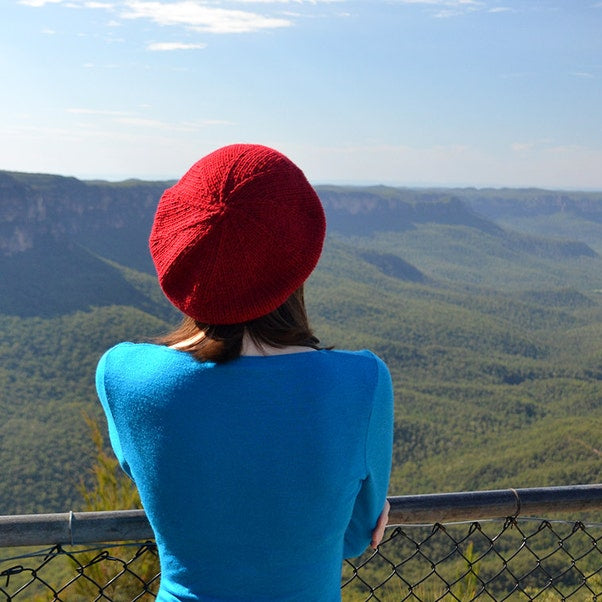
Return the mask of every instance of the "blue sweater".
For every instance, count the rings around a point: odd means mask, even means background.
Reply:
[[[364,552],[386,497],[391,463],[393,411],[391,378],[385,364],[371,352],[317,351],[269,356],[244,356],[226,364],[200,363],[189,354],[153,344],[122,343],[106,352],[98,364],[96,385],[107,418],[112,446],[124,470],[134,479],[156,537],[162,573],[158,602],[257,602],[262,601],[339,602],[342,559]]]

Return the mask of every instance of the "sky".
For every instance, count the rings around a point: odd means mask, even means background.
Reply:
[[[220,146],[240,142],[266,144],[286,154],[301,167],[312,183],[418,186],[537,187],[602,191],[602,0],[0,0],[2,27],[0,33],[0,170],[49,173],[83,178],[164,180],[179,177],[198,159]]]

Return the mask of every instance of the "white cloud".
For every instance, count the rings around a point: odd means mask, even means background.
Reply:
[[[86,2],[82,5],[86,8],[91,9],[101,9],[112,10],[116,7],[112,3],[100,2],[88,1],[90,2]]]
[[[433,15],[437,18],[448,18],[463,14],[463,11],[456,9],[443,9],[437,12]]]
[[[534,151],[539,153],[546,152],[558,147],[557,143],[550,137],[544,137],[528,141],[519,141],[511,144],[511,149],[516,153],[522,153]]]
[[[516,72],[512,73],[504,73],[499,76],[503,79],[520,79],[528,77],[529,77],[533,74],[531,74],[527,72]]]
[[[206,48],[207,45],[203,43],[192,43],[170,42],[158,42],[156,43],[151,43],[147,45],[147,50],[154,51],[163,51],[186,50],[201,49]]]
[[[309,4],[313,5],[345,2],[348,0],[236,0],[240,4],[244,3],[249,4]]]
[[[137,117],[120,117],[115,120],[119,123],[124,125],[138,127],[142,127],[146,129],[174,129],[173,125],[169,123],[154,119],[145,118]]]
[[[19,4],[34,7],[42,7],[48,4],[55,4],[62,3],[64,0],[19,0]]]
[[[108,118],[101,120],[103,124],[110,122],[134,128],[142,128],[147,131],[193,132],[206,127],[213,126],[231,126],[236,124],[232,121],[221,119],[202,119],[190,121],[173,122],[161,120],[143,116],[134,112],[119,110],[101,109],[81,107],[72,107],[67,109],[67,113],[90,117],[88,125],[96,123],[99,128],[101,121],[94,118]],[[142,109],[151,108],[143,105]]]
[[[435,6],[447,7],[454,8],[452,7],[482,6],[484,2],[477,0],[396,0],[397,3],[404,4],[421,4]]]
[[[133,19],[146,18],[160,25],[179,25],[198,31],[212,33],[242,33],[290,26],[291,22],[286,19],[265,16],[251,12],[210,7],[194,0],[183,0],[172,3],[165,3],[160,1],[128,0],[125,4],[127,9],[121,14],[123,18]]]
[[[60,4],[64,7],[78,9],[82,8],[93,9],[97,9],[114,10],[116,6],[114,2],[110,2],[95,0],[78,0],[74,1],[64,0],[18,0],[18,3],[24,5],[34,7],[42,7],[48,4]]]
[[[531,142],[516,142],[511,145],[512,150],[515,152],[523,152],[533,150],[536,146],[536,144]]]
[[[287,13],[285,6],[312,6],[344,3],[349,0],[235,0],[235,2],[224,0],[16,0],[21,4],[33,7],[43,7],[51,4],[74,9],[103,10],[108,11],[116,15],[107,26],[116,27],[124,20],[138,19],[151,21],[160,26],[177,26],[198,32],[218,34],[244,33],[290,27],[300,14]],[[477,0],[444,0],[455,4],[473,3]],[[156,47],[155,50],[171,50],[176,48],[167,48]],[[438,3],[443,0],[417,0]],[[235,4],[239,5],[238,9],[230,8]],[[275,13],[277,5],[280,9]],[[259,7],[264,7],[262,12]]]
[[[202,127],[207,126],[218,125],[222,125],[231,126],[236,125],[236,123],[228,120],[207,119],[200,122],[196,122],[196,125]]]
[[[95,0],[18,0],[18,3],[22,5],[34,7],[43,7],[49,4],[60,4],[65,7],[79,9],[77,8],[100,9],[112,10],[116,7],[114,2],[110,2]]]
[[[595,75],[589,72],[573,72],[572,75],[578,78],[583,79],[595,79]]]
[[[107,116],[124,116],[129,114],[126,112],[101,109],[75,108],[70,108],[66,112],[73,114],[94,115]]]
[[[422,5],[429,9],[435,18],[448,18],[476,11],[483,11],[486,7],[484,1],[480,0],[395,0],[398,4],[409,5]]]
[[[117,117],[114,121],[122,125],[130,126],[136,128],[143,128],[146,130],[162,130],[172,132],[193,132],[209,126],[231,126],[236,124],[230,121],[213,119],[178,122],[168,122],[155,119],[133,116],[126,116],[122,117]]]

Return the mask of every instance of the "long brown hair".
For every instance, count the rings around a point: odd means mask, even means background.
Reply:
[[[190,353],[198,360],[222,363],[238,358],[241,354],[244,333],[248,333],[251,339],[258,347],[265,346],[280,348],[291,346],[304,346],[320,350],[319,339],[315,337],[310,326],[305,306],[303,286],[301,286],[277,309],[266,315],[247,322],[229,325],[214,325],[202,323],[186,316],[180,326],[168,334],[157,339],[157,343],[177,348]]]

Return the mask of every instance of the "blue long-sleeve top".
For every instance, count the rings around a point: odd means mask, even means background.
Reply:
[[[105,353],[97,367],[97,390],[108,420],[110,440],[121,465],[135,482],[156,537],[162,572],[158,602],[257,602],[262,601],[339,602],[342,559],[361,554],[367,546],[386,497],[391,465],[393,409],[391,378],[385,364],[369,351],[356,352],[325,350],[269,356],[244,356],[224,364],[198,362],[188,353],[152,344],[121,343]]]

